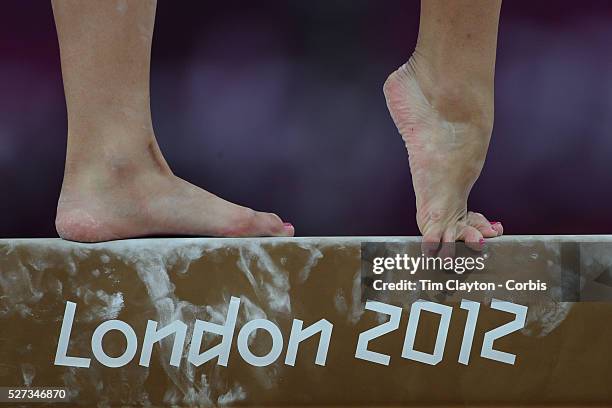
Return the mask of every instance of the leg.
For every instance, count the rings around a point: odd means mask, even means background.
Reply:
[[[62,70],[68,115],[68,141],[64,180],[57,210],[56,227],[60,236],[66,239],[90,242],[150,235],[256,236],[268,235],[291,236],[294,232],[291,224],[285,224],[274,214],[257,212],[228,202],[173,175],[157,144],[153,130],[149,102],[149,70],[156,5],[155,0],[92,0],[85,2],[77,0],[54,0],[52,4],[60,46]]]
[[[389,76],[384,86],[384,92],[391,115],[407,147],[417,204],[417,222],[425,242],[437,247],[440,242],[464,241],[474,249],[479,249],[484,242],[483,237],[493,237],[504,233],[500,223],[490,223],[480,214],[466,211],[468,195],[483,167],[493,124],[493,86],[498,23],[501,0],[422,0],[420,26],[417,46],[409,61]]]

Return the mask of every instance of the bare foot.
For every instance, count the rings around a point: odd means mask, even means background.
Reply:
[[[480,98],[477,92],[468,84],[458,87],[446,87],[431,80],[413,56],[409,62],[390,75],[384,85],[384,92],[390,113],[407,147],[417,206],[417,222],[425,243],[436,248],[442,242],[464,241],[469,247],[478,250],[484,245],[484,239],[502,235],[503,228],[500,222],[491,223],[481,214],[467,211],[467,201],[470,191],[483,167],[492,127],[492,100],[489,104],[486,97]]]
[[[275,214],[259,212],[226,201],[173,175],[164,163],[160,166],[138,166],[112,161],[66,176],[57,209],[56,230],[63,239],[85,242],[94,242],[154,235],[179,235],[229,237],[268,236],[293,236],[295,230],[291,224],[285,223]]]
[[[228,202],[177,177],[171,172],[160,151],[155,138],[150,109],[150,80],[151,50],[156,8],[156,1],[134,2],[118,11],[115,2],[105,1],[81,3],[53,1],[53,11],[57,29],[68,118],[68,137],[65,172],[56,218],[56,229],[61,237],[70,240],[92,242],[153,235],[234,236],[293,236],[294,228],[273,214],[257,212]]]

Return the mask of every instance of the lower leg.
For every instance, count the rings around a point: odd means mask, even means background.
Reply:
[[[158,234],[230,236],[293,235],[293,228],[273,214],[261,213],[225,201],[174,176],[159,150],[153,130],[149,102],[149,69],[156,2],[152,0],[123,1],[95,0],[84,2],[77,0],[54,0],[52,4],[59,39],[68,117],[68,140],[65,172],[56,220],[57,231],[63,238],[81,241],[95,241]]]
[[[407,147],[417,203],[417,222],[426,242],[453,242],[461,239],[477,250],[483,244],[483,237],[492,237],[503,234],[501,223],[490,223],[482,214],[467,212],[467,201],[471,188],[482,170],[493,124],[493,86],[498,23],[501,0],[422,0],[420,28],[417,46],[409,62],[388,77],[384,90],[390,112]]]

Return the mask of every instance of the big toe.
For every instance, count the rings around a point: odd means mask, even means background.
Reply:
[[[293,226],[289,223],[284,223],[276,214],[263,212],[258,212],[253,210],[247,209],[241,214],[241,220],[237,222],[238,228],[233,235],[250,237],[262,236],[272,236],[289,237],[294,235],[295,231]]]
[[[488,221],[486,217],[479,213],[469,211],[467,219],[467,224],[475,228],[481,233],[484,238],[490,238],[503,235],[503,225],[499,222],[492,222]]]
[[[287,237],[291,237],[295,235],[295,230],[292,224],[287,222],[283,222],[279,216],[273,213],[268,213],[258,212],[257,215],[260,220],[262,224],[262,229],[266,231],[266,235],[273,236]]]

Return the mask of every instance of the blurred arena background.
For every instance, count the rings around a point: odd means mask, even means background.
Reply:
[[[419,1],[408,0],[224,1],[181,1],[159,0],[152,60],[152,110],[158,141],[176,174],[229,200],[261,210],[274,211],[295,225],[298,235],[417,235],[413,194],[404,146],[387,112],[381,89],[387,75],[407,60],[415,44],[418,27]],[[605,1],[544,1],[512,0],[503,3],[498,46],[495,127],[485,168],[472,193],[469,209],[485,213],[492,220],[502,220],[508,234],[579,233],[611,233],[612,225],[612,3]],[[61,184],[66,136],[66,120],[58,48],[50,2],[38,0],[3,1],[0,27],[0,237],[55,236],[54,215]]]

